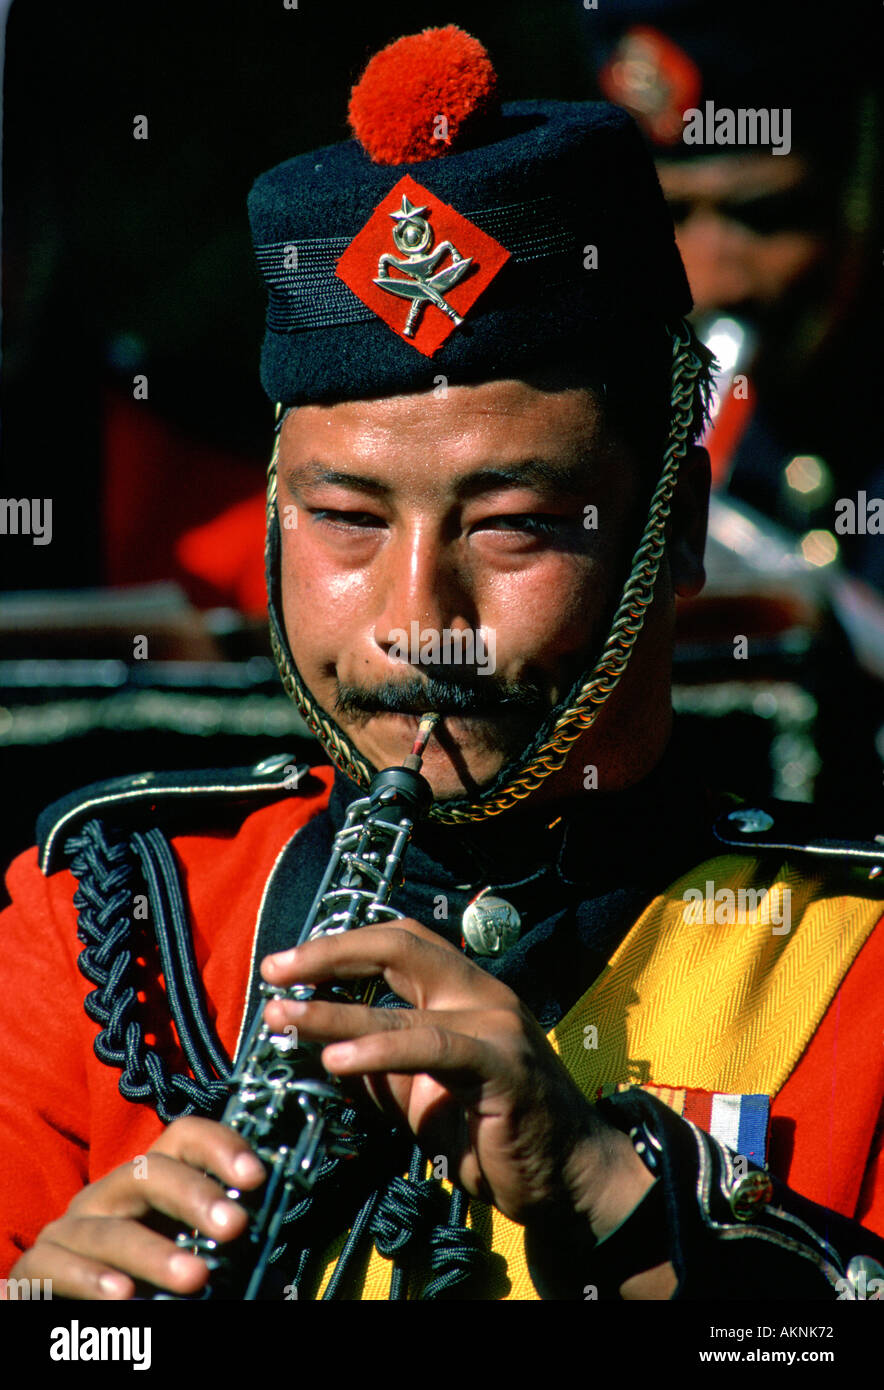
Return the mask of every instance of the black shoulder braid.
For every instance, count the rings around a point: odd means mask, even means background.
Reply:
[[[229,1067],[207,1018],[188,936],[175,929],[186,923],[177,880],[170,880],[171,850],[165,838],[155,828],[146,835],[116,835],[95,818],[65,842],[64,849],[79,885],[73,900],[78,910],[78,936],[85,948],[78,957],[78,969],[96,988],[85,999],[86,1014],[102,1026],[94,1041],[95,1054],[103,1063],[120,1068],[119,1092],[126,1100],[151,1103],[164,1123],[193,1112],[213,1113],[226,1095]],[[147,934],[134,916],[133,896],[147,887],[150,915],[164,970],[169,1005],[192,1076],[172,1072],[154,1048],[146,1045],[134,978],[136,957],[146,945]],[[170,950],[170,934],[182,953],[177,962]]]
[[[227,1097],[231,1066],[208,1016],[179,879],[169,841],[156,822],[176,819],[192,828],[205,814],[273,798],[294,787],[302,791],[307,766],[295,767],[289,755],[277,755],[251,768],[189,773],[142,774],[91,785],[46,809],[38,822],[39,861],[45,875],[67,862],[79,884],[73,900],[78,912],[78,936],[85,948],[78,957],[78,969],[95,988],[85,999],[86,1014],[102,1026],[93,1044],[100,1061],[122,1070],[118,1088],[126,1100],[151,1103],[164,1124],[189,1113],[219,1114]],[[154,1047],[148,1046],[136,986],[137,956],[144,950],[157,952],[164,979],[169,1011],[191,1074],[173,1071]],[[135,917],[134,898],[140,893],[146,896],[150,909],[144,922]]]

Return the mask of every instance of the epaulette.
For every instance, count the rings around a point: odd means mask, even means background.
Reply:
[[[216,813],[245,804],[253,806],[291,792],[304,795],[320,790],[318,782],[310,778],[308,764],[296,764],[291,754],[275,754],[251,766],[221,770],[209,769],[181,772],[147,772],[94,783],[66,795],[47,807],[39,816],[36,829],[41,872],[46,876],[62,866],[62,846],[89,819],[110,817],[118,826],[129,825],[135,818],[143,829],[161,823],[165,829],[171,821],[192,825],[209,812]]]
[[[718,817],[713,826],[714,837],[725,846],[755,853],[784,852],[837,862],[846,867],[869,868],[869,879],[876,879],[884,875],[884,834],[836,834],[826,825],[824,811],[810,804],[765,799],[764,803],[750,803],[730,810]]]

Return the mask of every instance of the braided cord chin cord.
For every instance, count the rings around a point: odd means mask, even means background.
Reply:
[[[480,821],[512,808],[563,767],[573,744],[590,728],[622,677],[650,606],[666,544],[666,528],[679,471],[695,426],[699,379],[705,369],[688,326],[683,320],[671,330],[672,354],[670,429],[661,474],[650,505],[649,514],[600,657],[587,677],[575,686],[560,712],[548,721],[516,769],[504,773],[502,780],[474,802],[463,799],[432,805],[428,816],[440,823],[459,824]],[[271,643],[284,688],[337,767],[365,791],[375,770],[361,756],[333,719],[321,710],[302,682],[292,659],[273,604],[272,541],[277,518],[277,465],[283,409],[276,405],[277,431],[268,471],[267,506],[267,558]]]

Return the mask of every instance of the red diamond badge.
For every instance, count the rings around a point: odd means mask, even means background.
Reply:
[[[336,273],[350,289],[400,337],[430,358],[460,323],[511,254],[499,243],[407,175],[400,180],[376,209],[336,264]]]

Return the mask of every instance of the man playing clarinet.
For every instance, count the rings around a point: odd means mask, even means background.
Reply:
[[[708,475],[701,433],[710,362],[685,321],[691,298],[651,160],[629,116],[609,104],[499,101],[491,62],[479,43],[451,26],[398,41],[373,59],[350,101],[353,139],[290,159],[258,179],[248,201],[254,244],[270,299],[260,375],[278,414],[268,486],[267,576],[272,640],[282,680],[333,764],[298,769],[284,754],[232,773],[139,775],[79,791],[43,814],[37,849],[14,862],[4,923],[8,982],[3,1007],[4,1270],[77,1300],[200,1295],[240,1247],[286,1134],[270,1136],[262,1160],[223,1115],[252,1021],[261,1011],[272,1036],[321,1061],[321,1075],[345,1097],[353,1161],[327,1150],[311,1185],[295,1186],[258,1297],[287,1299],[839,1299],[884,1278],[884,1191],[878,1123],[882,1098],[884,1013],[880,826],[854,841],[783,804],[748,805],[705,786],[674,733],[670,689],[675,599],[702,589]],[[416,823],[390,903],[402,915],[298,942],[347,814],[380,770],[404,765],[424,719],[416,758],[434,799]],[[444,656],[494,650],[493,664]],[[422,99],[408,76],[433,74]]]

